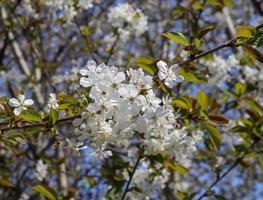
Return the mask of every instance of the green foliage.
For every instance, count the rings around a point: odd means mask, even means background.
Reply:
[[[36,185],[32,187],[33,189],[45,197],[49,200],[56,200],[58,199],[58,195],[54,189],[45,185]]]
[[[235,88],[236,94],[240,96],[241,95],[245,93],[247,86],[247,85],[243,83],[239,83],[239,82],[235,84]]]
[[[186,168],[180,164],[179,163],[175,163],[170,160],[166,160],[164,163],[164,165],[165,167],[170,169],[176,172],[178,172],[183,175],[187,174],[188,172],[187,168]]]
[[[26,141],[26,137],[23,135],[19,133],[14,134],[9,135],[5,138],[5,142],[9,142],[11,144],[24,144],[28,143]]]
[[[57,97],[57,98],[59,105],[58,109],[60,110],[64,110],[69,108],[72,107],[78,106],[79,104],[78,100],[74,97],[70,95],[68,95],[62,92],[63,93],[59,93]]]
[[[210,99],[209,98],[203,90],[200,90],[197,95],[197,100],[202,109],[202,110],[206,110],[208,108],[210,101]]]
[[[42,117],[39,112],[37,112],[32,109],[29,109],[24,111],[19,115],[19,119],[21,119],[28,122],[40,122],[42,121]]]
[[[0,186],[6,187],[9,188],[15,188],[15,187],[9,180],[2,178],[0,178]]]
[[[208,33],[216,28],[216,25],[212,24],[205,26],[200,29],[197,34],[197,38],[200,39],[201,39]]]
[[[251,26],[238,26],[236,31],[237,37],[246,38],[250,38],[254,35],[256,31],[255,27]]]
[[[140,57],[136,58],[136,64],[143,69],[143,70],[151,75],[156,75],[158,71],[156,64],[158,61],[157,59],[149,57]]]
[[[187,39],[182,33],[178,32],[174,32],[172,33],[163,33],[163,36],[180,44],[184,46],[189,46],[190,44],[190,43]]]
[[[243,47],[251,56],[253,58],[257,60],[262,63],[263,63],[263,56],[261,52],[260,52],[256,49],[252,47],[247,45],[243,45]]]
[[[52,108],[51,107],[49,114],[49,120],[52,125],[54,125],[56,122],[58,118],[58,111]]]
[[[173,99],[173,102],[172,100],[173,105],[174,105],[179,108],[184,109],[189,109],[190,108],[188,102],[181,98],[176,98],[178,99]]]
[[[90,36],[92,34],[92,30],[87,26],[84,25],[80,27],[82,32],[85,36]]]
[[[259,29],[249,41],[249,44],[255,49],[262,46],[263,44],[263,30],[261,29]]]
[[[171,89],[165,85],[163,81],[159,80],[158,81],[159,87],[162,88],[160,89],[166,93],[171,95],[172,93]]]
[[[181,76],[182,75],[184,78],[184,80],[189,82],[202,84],[206,84],[207,82],[206,78],[205,78],[200,74],[195,73],[197,72],[189,71],[184,70],[186,69],[181,68],[179,72]]]
[[[221,136],[219,132],[216,127],[208,123],[204,123],[203,125],[203,129],[206,130],[206,131],[208,135],[208,139],[206,140],[208,148],[211,149],[215,150],[219,150],[221,143]]]

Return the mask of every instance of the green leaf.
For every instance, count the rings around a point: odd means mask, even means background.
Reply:
[[[204,124],[204,128],[208,134],[209,137],[208,142],[210,146],[213,149],[219,150],[221,143],[221,136],[216,127],[210,124],[206,123]]]
[[[207,33],[215,29],[216,27],[216,25],[212,24],[211,25],[207,25],[207,26],[201,28],[198,33],[197,36],[198,39],[200,39],[204,37]]]
[[[83,34],[84,35],[88,36],[92,34],[92,33],[91,29],[87,26],[86,25],[82,25],[80,28]]]
[[[181,33],[179,32],[173,32],[169,33],[163,33],[163,36],[176,42],[185,46],[189,46],[190,44],[186,37]]]
[[[138,66],[142,68],[143,70],[151,75],[156,75],[158,71],[156,64],[158,60],[154,58],[148,57],[138,57],[137,59],[136,57],[136,62]]]
[[[200,90],[197,95],[197,101],[201,107],[203,109],[201,110],[206,110],[208,108],[210,101],[210,99],[209,98],[203,90]]]
[[[255,99],[247,98],[246,97],[245,101],[250,107],[254,112],[258,113],[258,115],[263,115],[263,108],[261,108],[261,106],[255,101],[253,100]]]
[[[58,114],[57,110],[56,110],[52,108],[51,107],[49,115],[49,119],[52,125],[53,123],[53,126],[56,122],[58,118]]]
[[[158,81],[159,85],[162,90],[168,94],[172,94],[172,92],[170,88],[165,85],[163,81]]]
[[[70,188],[68,191],[67,195],[66,196],[61,199],[63,200],[68,200],[72,199],[77,191],[75,188]]]
[[[57,199],[57,194],[55,190],[54,189],[44,185],[37,185],[33,187],[32,188],[39,193],[44,196],[49,200],[57,200],[58,198]]]
[[[172,104],[179,108],[184,109],[189,109],[189,107],[188,103],[184,100],[180,98],[176,98],[178,99],[173,99],[172,102]]]
[[[248,42],[253,48],[257,48],[263,45],[263,30],[258,30],[254,35]]]
[[[203,41],[201,40],[203,39],[194,39],[194,41],[195,49],[199,49],[201,46]]]
[[[0,185],[4,187],[14,188],[14,186],[9,180],[2,178],[0,178]]]
[[[251,38],[256,31],[255,27],[251,26],[238,26],[236,30],[237,37]]]
[[[193,72],[187,71],[187,72],[182,68],[180,68],[179,73],[179,74],[183,76],[185,81],[196,83],[200,83],[205,84],[207,83],[207,80],[203,77],[200,75]]]
[[[243,48],[255,59],[262,63],[263,63],[263,55],[260,53],[262,52],[260,52],[256,49],[252,48],[252,47],[247,45],[243,45]]]
[[[59,107],[58,108],[59,110],[66,109],[70,107],[79,105],[79,104],[78,100],[74,97],[66,94],[62,92],[63,93],[59,93],[57,96],[57,99],[59,103]]]
[[[24,111],[19,115],[19,119],[20,118],[28,122],[38,122],[42,121],[42,116],[37,112],[32,109],[29,109]]]
[[[187,174],[188,170],[188,169],[181,165],[177,163],[175,163],[169,160],[166,160],[164,164],[166,168],[169,168],[173,170],[174,171],[180,172],[178,173],[185,175],[183,174]]]
[[[242,132],[246,133],[244,132],[249,132],[250,130],[250,128],[248,127],[240,126],[238,125],[232,128],[232,132],[244,133]]]
[[[27,143],[26,140],[25,136],[21,134],[15,134],[11,135],[7,136],[7,137],[6,139],[10,142],[15,144],[19,143],[17,144],[25,144]]]
[[[223,6],[224,5],[222,1],[218,0],[207,0],[206,2],[209,4],[219,6]]]
[[[246,84],[242,83],[236,83],[235,86],[235,90],[238,95],[241,95],[245,93],[246,89]]]

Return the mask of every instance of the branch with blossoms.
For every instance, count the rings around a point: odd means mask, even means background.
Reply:
[[[238,38],[239,37],[236,37],[232,39],[209,50],[207,50],[201,53],[194,56],[194,57],[177,64],[172,66],[169,68],[167,68],[167,64],[162,61],[156,64],[159,70],[159,76],[160,80],[164,80],[166,85],[171,88],[173,87],[176,82],[180,82],[183,81],[182,76],[176,76],[176,73],[178,73],[178,68],[175,66],[184,66],[190,64],[190,63],[203,57],[213,53],[223,48],[230,47],[230,48],[235,47],[236,47],[235,43]],[[33,103],[32,99],[29,99],[25,100],[25,96],[24,95],[20,95],[19,94],[18,99],[13,98],[9,100],[9,104],[10,106],[15,108],[14,111],[14,115],[18,115],[23,111],[27,109],[27,106],[31,106]],[[55,97],[55,95],[51,94],[50,102],[51,100],[51,102],[48,106],[48,107],[57,109],[58,106]],[[40,123],[29,125],[18,127],[16,128],[21,128],[21,129],[29,127],[38,126],[43,126],[47,124],[47,122],[43,122],[45,123]],[[67,121],[71,119],[77,118],[80,116],[78,115],[72,117],[59,120],[60,121]],[[263,27],[263,24],[256,26],[257,31]],[[2,131],[13,130],[13,128],[8,128],[7,126],[7,128],[0,130]],[[83,70],[79,72],[83,75],[88,75],[87,73],[83,72]],[[111,56],[113,52],[113,50],[111,50],[109,56]],[[114,48],[115,45],[113,45],[111,49],[115,49]],[[118,40],[117,38],[116,41]],[[113,43],[115,44],[116,42]],[[84,85],[85,87],[85,82]]]
[[[0,97],[0,159],[7,157],[12,158],[2,163],[17,163],[14,175],[0,174],[0,187],[11,188],[19,188],[18,193],[0,191],[0,197],[3,192],[6,198],[12,194],[14,199],[23,198],[23,185],[30,185],[28,193],[44,196],[48,199],[69,199],[82,190],[88,193],[79,198],[99,199],[128,199],[175,198],[185,199],[202,198],[209,195],[218,197],[213,188],[242,163],[248,154],[261,146],[263,104],[253,96],[260,97],[262,55],[258,49],[262,44],[262,26],[237,26],[235,37],[219,45],[215,36],[222,32],[222,28],[217,28],[212,24],[201,27],[207,21],[201,19],[206,7],[213,10],[219,9],[205,0],[201,3],[192,2],[187,5],[176,2],[171,4],[164,1],[121,3],[113,1],[101,2],[94,0],[81,0],[72,2],[52,1],[18,1],[14,7],[11,2],[3,3],[2,18],[6,36],[1,51],[4,71],[0,75],[11,88],[9,97]],[[203,184],[190,178],[204,174],[199,171],[202,163],[208,164],[218,176],[199,197],[186,188],[191,188],[195,191],[199,191]],[[241,60],[235,55],[220,56],[216,53],[223,48],[244,47],[245,53]],[[227,160],[235,160],[225,172],[220,171],[224,164],[216,167],[217,159],[222,155]],[[39,101],[47,101],[47,105],[37,104],[36,92],[50,94]],[[238,133],[231,138],[239,138],[232,144],[226,144],[226,137],[233,132]],[[176,21],[185,18],[179,27],[182,32],[173,32],[178,30]],[[149,55],[159,55],[159,58],[139,57]],[[89,188],[80,189],[80,181]],[[203,44],[214,48],[203,50]],[[256,147],[249,145],[255,141],[259,142]],[[183,32],[185,26],[193,33]],[[189,179],[186,185],[183,181],[185,177]],[[261,155],[256,154],[258,163]],[[71,156],[72,150],[78,156]],[[231,33],[235,32],[230,23]],[[232,20],[229,12],[228,20]],[[18,180],[15,186],[13,180]],[[10,151],[16,156],[9,155]]]

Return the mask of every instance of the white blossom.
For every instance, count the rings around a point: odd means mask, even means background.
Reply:
[[[94,7],[93,6],[93,0],[79,0],[78,2],[78,6],[81,8],[86,9]]]
[[[66,140],[68,144],[67,148],[71,149],[78,155],[80,155],[80,150],[82,150],[88,148],[83,142],[73,142],[73,141],[68,139],[67,137]]]
[[[181,82],[184,80],[183,76],[179,75],[178,74],[179,66],[175,64],[169,67],[168,66],[164,61],[158,61],[157,66],[159,70],[158,75],[160,79],[160,80],[164,80],[165,85],[169,87],[169,88],[173,88],[176,84],[176,83]]]
[[[130,35],[130,34],[134,32],[136,36],[138,36],[148,30],[148,25],[147,18],[142,12],[140,9],[134,9],[131,5],[127,3],[122,3],[124,4],[120,4],[115,7],[110,8],[108,15],[108,20],[110,24],[114,27],[118,28],[118,31],[120,35],[120,37],[124,42]]]
[[[58,109],[58,103],[56,98],[56,94],[52,93],[50,93],[49,97],[48,106],[49,110],[50,108],[54,109]]]
[[[11,98],[8,103],[11,107],[15,108],[14,110],[14,114],[17,116],[18,115],[22,112],[28,109],[27,108],[27,107],[33,105],[33,103],[34,103],[32,99],[25,99],[25,96],[23,95],[19,95],[17,99],[15,98]]]
[[[37,178],[39,181],[43,181],[43,180],[47,175],[47,170],[48,166],[45,164],[44,163],[42,160],[38,160],[36,167],[36,170],[35,174]]]

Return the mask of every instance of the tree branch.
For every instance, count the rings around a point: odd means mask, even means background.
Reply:
[[[209,187],[207,187],[206,191],[201,194],[196,200],[200,200],[207,196],[208,196],[208,194],[213,188],[215,186],[225,177],[241,162],[244,158],[246,156],[247,152],[243,152],[242,155],[239,156],[234,162],[223,174],[218,177],[217,178],[217,179],[213,181]],[[249,149],[253,147],[254,145],[260,141],[259,139],[255,141],[250,145]]]
[[[195,56],[194,57],[184,61],[180,63],[178,63],[179,66],[183,66],[188,64],[198,59],[214,52],[227,47],[235,47],[235,44],[234,43],[237,39],[237,37],[235,37],[231,39],[222,44],[220,44],[220,45],[209,50],[203,52]],[[263,24],[260,25],[254,28],[256,28],[256,30],[262,29],[260,28],[263,28]]]
[[[133,169],[133,170],[130,175],[129,179],[124,191],[122,196],[121,199],[121,200],[125,200],[126,194],[128,193],[130,184],[131,184],[131,182],[136,171],[140,161],[142,157],[139,153],[139,155],[138,158]]]
[[[28,124],[21,126],[17,126],[7,127],[0,129],[0,133],[1,133],[12,130],[25,129],[35,127],[49,127],[49,123],[46,119],[46,121],[44,121],[36,123]],[[69,121],[76,119],[74,118],[78,118],[82,116],[80,115],[81,114],[70,117],[64,118],[57,120],[56,124],[54,125]]]

